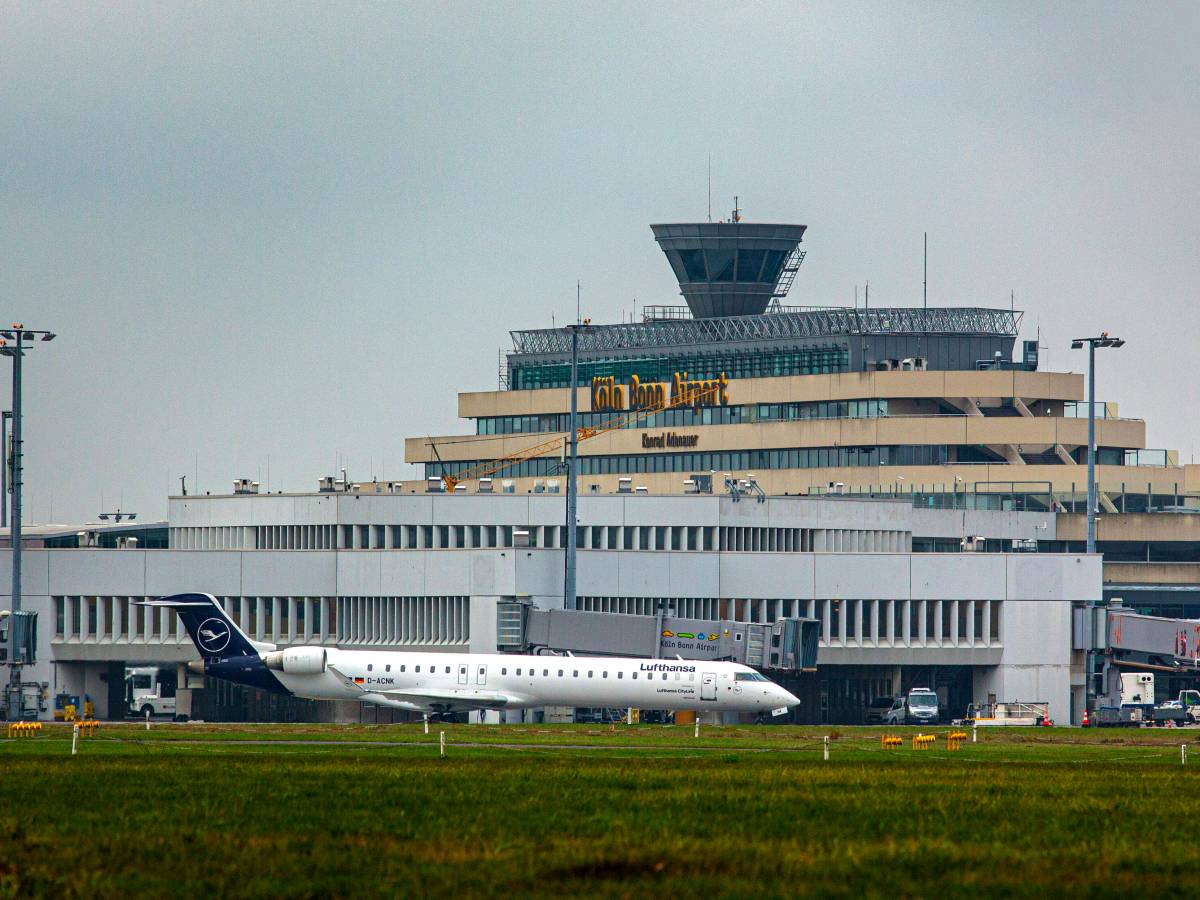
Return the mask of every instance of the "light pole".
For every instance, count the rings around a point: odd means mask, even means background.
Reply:
[[[1097,490],[1095,480],[1095,457],[1096,453],[1095,434],[1095,351],[1096,347],[1107,348],[1118,348],[1124,345],[1124,340],[1111,337],[1106,331],[1097,337],[1072,339],[1071,349],[1082,349],[1086,343],[1089,351],[1088,368],[1088,404],[1087,505],[1087,536],[1086,553],[1092,554],[1096,553],[1096,518]]]
[[[12,410],[2,410],[0,422],[0,528],[7,528],[9,524],[8,519],[8,491],[9,445],[8,441],[9,423],[12,417]]]
[[[12,494],[10,540],[12,553],[12,621],[9,628],[10,639],[8,657],[10,668],[10,685],[17,688],[16,697],[20,697],[20,670],[23,659],[17,659],[17,636],[16,615],[21,609],[22,490],[23,462],[22,417],[22,361],[24,353],[35,340],[52,341],[56,335],[48,331],[26,329],[22,324],[14,323],[10,330],[0,330],[0,355],[11,357],[13,361],[12,411],[11,483],[8,487]]]
[[[570,410],[569,427],[569,457],[567,477],[566,516],[566,540],[564,566],[564,608],[574,610],[577,604],[577,582],[576,578],[577,562],[577,506],[578,422],[577,397],[579,332],[590,324],[590,320],[585,319],[566,327],[571,335],[571,359],[569,393]]]
[[[118,509],[118,511],[98,514],[101,521],[107,521],[111,518],[115,523],[119,523],[123,520],[132,521],[136,519],[137,513],[127,512]]]

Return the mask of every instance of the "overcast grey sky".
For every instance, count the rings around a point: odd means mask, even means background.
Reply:
[[[1200,193],[1200,4],[826,4],[53,4],[0,4],[0,320],[57,330],[59,339],[32,352],[27,365],[28,521],[81,521],[120,504],[147,517],[165,517],[167,491],[198,468],[200,489],[227,491],[233,477],[253,477],[283,490],[309,489],[342,458],[354,479],[415,474],[403,461],[404,436],[457,432],[456,390],[495,388],[498,353],[512,328],[541,327],[573,314],[576,278],[582,279],[585,315],[612,322],[637,303],[679,303],[673,278],[647,224],[704,217],[706,159],[712,154],[715,211],[725,213],[738,193],[748,220],[805,222],[808,255],[790,298],[797,303],[845,303],[869,279],[873,305],[920,303],[922,231],[929,230],[931,305],[1006,305],[1012,288],[1029,338],[1041,327],[1044,365],[1083,371],[1083,355],[1065,349],[1073,334],[1110,329],[1130,342],[1102,359],[1098,395],[1148,423],[1148,444],[1191,454],[1197,441]]]

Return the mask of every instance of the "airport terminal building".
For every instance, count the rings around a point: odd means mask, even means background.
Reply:
[[[801,226],[751,226],[735,223],[654,226],[689,306],[646,307],[644,322],[586,326],[580,330],[577,400],[581,426],[594,434],[579,443],[581,492],[603,493],[640,486],[655,494],[678,494],[692,475],[714,475],[717,491],[725,474],[754,478],[768,495],[842,493],[929,495],[934,506],[961,503],[984,506],[1078,513],[1086,506],[1087,407],[1083,375],[1039,371],[1037,340],[1018,341],[1021,312],[988,308],[799,308],[779,305],[787,273],[799,267]],[[564,329],[514,331],[497,390],[459,393],[459,415],[473,424],[472,433],[408,439],[405,456],[432,477],[450,476],[474,486],[493,461],[521,457],[495,474],[505,488],[518,492],[548,490],[547,479],[561,481],[561,451],[552,444],[568,430],[571,335]],[[1173,506],[1199,487],[1196,467],[1180,466],[1176,452],[1145,447],[1145,422],[1118,416],[1117,403],[1097,402],[1097,473],[1102,509],[1113,514]],[[743,236],[752,227],[781,230],[788,240]],[[524,456],[521,451],[542,441],[550,446],[538,456]],[[722,317],[708,315],[718,290]],[[664,401],[671,408],[630,416]],[[753,271],[758,282],[731,281]]]
[[[578,613],[633,618],[652,628],[661,614],[753,636],[755,627],[800,618],[820,622],[816,672],[772,666],[767,655],[747,656],[802,697],[796,721],[857,722],[869,698],[927,685],[938,689],[950,707],[963,707],[974,698],[1046,699],[1061,720],[1081,701],[1082,663],[1071,650],[1072,604],[1092,599],[1100,589],[1100,559],[1077,554],[912,552],[913,543],[960,540],[964,530],[1012,547],[1054,520],[1032,512],[926,510],[900,499],[781,497],[762,501],[726,496],[607,496],[581,497]],[[185,662],[196,654],[172,613],[133,605],[142,598],[198,589],[215,594],[250,637],[283,645],[310,644],[421,650],[429,652],[527,650],[504,635],[506,614],[516,605],[561,611],[563,600],[563,498],[537,495],[373,494],[344,491],[308,494],[172,498],[169,549],[68,548],[25,551],[26,606],[40,610],[40,662],[25,673],[52,692],[89,693],[100,715],[113,714],[125,666]],[[359,716],[359,711],[277,700],[193,677],[179,686],[197,689],[191,714],[207,718]],[[625,654],[638,649],[607,641],[602,628],[575,645],[580,651]]]
[[[1113,584],[1098,555],[1083,554],[1087,425],[1082,376],[1038,371],[1037,342],[1018,343],[1020,313],[989,308],[795,308],[780,304],[803,259],[803,226],[732,222],[653,226],[688,306],[647,308],[643,322],[580,327],[576,397],[580,412],[577,604],[564,609],[566,434],[570,428],[571,335],[561,328],[515,332],[496,390],[459,394],[459,415],[472,424],[465,434],[407,440],[406,459],[425,468],[423,481],[348,484],[327,476],[310,493],[266,494],[244,479],[228,495],[171,497],[166,548],[69,546],[70,535],[25,554],[26,606],[39,609],[39,662],[26,673],[49,692],[87,690],[103,714],[121,706],[115,684],[126,664],[184,662],[194,651],[169,614],[132,605],[137,599],[182,591],[212,592],[252,637],[277,643],[447,651],[541,650],[650,655],[674,653],[660,638],[667,617],[730,636],[726,651],[765,670],[803,699],[796,722],[857,722],[870,698],[930,686],[956,716],[972,701],[1046,700],[1056,721],[1081,719],[1086,672],[1072,609],[1122,590],[1178,602],[1180,575],[1137,567],[1200,542],[1187,510],[1195,503],[1197,471],[1168,451],[1146,449],[1144,422],[1119,418],[1113,403],[1097,404],[1102,548],[1119,546],[1133,568]],[[358,718],[359,709],[275,700],[180,674],[181,701],[203,718]],[[785,662],[771,648],[788,622],[817,622],[816,671]],[[653,647],[632,636],[636,628],[653,632]]]

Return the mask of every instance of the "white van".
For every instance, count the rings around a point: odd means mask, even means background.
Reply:
[[[912,688],[906,697],[897,698],[884,717],[884,725],[938,725],[940,714],[939,701],[936,693],[926,688]]]

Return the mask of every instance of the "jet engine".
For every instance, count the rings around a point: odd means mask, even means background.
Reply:
[[[263,660],[268,669],[282,671],[286,674],[304,675],[309,674],[321,674],[326,670],[327,662],[327,649],[318,647],[298,647],[279,651],[271,652],[264,655]]]

